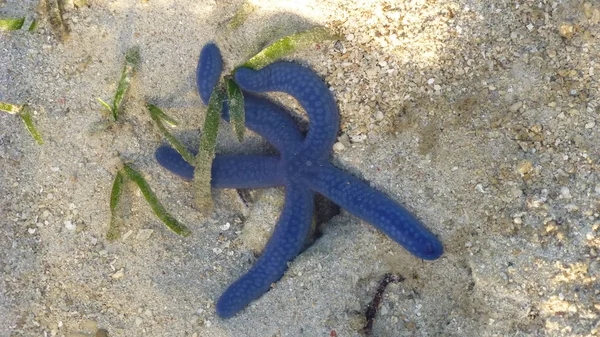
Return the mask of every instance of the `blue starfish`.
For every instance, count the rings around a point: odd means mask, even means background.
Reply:
[[[246,120],[247,127],[267,139],[279,152],[280,156],[217,155],[212,166],[212,188],[257,188],[284,186],[286,195],[283,209],[275,229],[261,256],[247,273],[228,287],[217,302],[216,309],[218,315],[224,318],[233,316],[267,291],[271,285],[282,277],[287,268],[287,263],[295,258],[302,248],[310,228],[315,192],[320,193],[348,211],[372,224],[417,257],[428,260],[438,259],[443,251],[442,243],[420,223],[410,212],[382,193],[375,190],[365,183],[333,166],[328,158],[338,132],[339,117],[334,98],[320,78],[310,69],[291,62],[276,62],[258,71],[245,68],[238,69],[235,74],[235,80],[244,91]],[[197,86],[202,99],[207,105],[210,96],[221,75],[222,61],[219,49],[213,44],[208,44],[202,50],[197,70]],[[291,117],[280,107],[266,99],[252,94],[273,91],[284,92],[297,99],[309,116],[310,128],[305,138]],[[192,179],[194,169],[174,149],[163,145],[156,152],[156,160],[168,170],[186,179]],[[228,108],[225,104],[222,118],[229,120]]]

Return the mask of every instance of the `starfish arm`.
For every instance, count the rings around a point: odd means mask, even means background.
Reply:
[[[349,212],[367,221],[379,229],[414,255],[425,260],[433,260],[439,258],[443,251],[443,246],[437,238],[423,226],[421,222],[406,209],[382,193],[377,191],[358,179],[327,163],[310,170],[304,179],[309,187],[325,196]]]
[[[296,257],[301,250],[310,228],[313,208],[314,194],[303,186],[297,185],[287,185],[284,207],[272,236],[267,244],[263,253],[252,268],[244,275],[228,287],[219,299],[216,306],[217,314],[224,318],[232,317],[244,308],[252,301],[256,299],[270,289],[271,284],[279,280],[287,269],[287,263]]]
[[[244,92],[245,123],[248,128],[262,136],[281,152],[290,147],[296,147],[303,141],[304,137],[301,133],[292,117],[281,107],[273,103],[266,99]],[[197,88],[203,102],[207,104],[214,88],[220,77],[222,70],[222,60],[220,52],[217,46],[211,43],[206,45],[203,49],[200,56],[196,72]],[[222,114],[223,119],[229,121],[229,113],[227,104],[225,104]]]
[[[293,118],[280,106],[266,99],[244,92],[245,123],[248,128],[263,137],[281,153],[297,148],[301,145],[304,138]],[[223,114],[225,120],[229,121],[228,105],[226,103]]]
[[[222,71],[222,57],[219,48],[213,43],[208,43],[202,49],[196,71],[196,79],[198,91],[203,102],[207,105],[213,90],[220,78]]]
[[[283,185],[283,177],[278,173],[279,157],[271,156],[231,155],[216,155],[211,168],[211,186],[214,188],[263,188]],[[171,172],[187,180],[193,179],[194,167],[187,163],[179,153],[169,146],[164,145],[158,148],[155,153],[155,157],[159,164]]]
[[[267,92],[272,91],[285,92],[298,100],[309,116],[310,128],[303,146],[309,151],[314,153],[316,158],[326,158],[329,154],[337,136],[339,125],[339,116],[333,96],[319,76],[310,69],[291,62],[276,62],[258,71],[247,68],[238,69],[235,74],[235,80],[243,89],[253,92]]]

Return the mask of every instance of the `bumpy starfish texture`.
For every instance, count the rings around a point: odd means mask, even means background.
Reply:
[[[334,98],[320,78],[310,69],[291,62],[276,62],[258,71],[245,68],[238,69],[235,74],[235,80],[244,91],[246,120],[247,127],[267,139],[279,152],[280,156],[217,155],[212,166],[212,188],[257,188],[284,186],[286,195],[283,210],[273,233],[262,254],[250,270],[227,288],[218,301],[216,307],[217,314],[224,318],[232,317],[267,291],[272,283],[278,281],[286,271],[288,262],[294,259],[300,252],[310,228],[315,192],[321,193],[346,210],[372,224],[417,257],[427,260],[437,259],[443,252],[442,243],[419,222],[410,212],[382,193],[375,190],[365,183],[333,166],[328,159],[338,132],[339,117]],[[222,61],[220,51],[214,44],[208,44],[202,50],[197,70],[197,86],[202,99],[206,105],[222,72]],[[295,98],[309,115],[310,128],[305,138],[291,117],[282,108],[266,99],[251,94],[274,91],[287,93]],[[163,145],[156,152],[156,160],[168,170],[186,179],[192,179],[194,169],[174,149]],[[224,101],[223,118],[229,120],[228,106]]]

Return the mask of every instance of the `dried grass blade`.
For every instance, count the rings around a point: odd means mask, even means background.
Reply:
[[[223,102],[225,98],[225,91],[223,87],[223,82],[219,82],[216,86],[210,98],[203,128],[203,132],[200,143],[198,154],[196,158],[194,174],[194,181],[197,205],[202,212],[207,215],[211,212],[214,206],[211,194],[211,174],[212,162],[215,156],[215,150],[217,134],[223,106]]]
[[[0,20],[0,31],[5,31],[20,30],[23,25],[25,21],[25,17],[21,18],[1,19]]]
[[[38,26],[38,22],[35,18],[31,23],[28,29],[29,32],[33,32],[37,27]]]
[[[160,131],[174,149],[181,154],[184,159],[191,165],[195,165],[195,158],[192,153],[189,152],[186,147],[177,140],[165,127],[162,123],[163,120],[171,125],[177,125],[177,122],[170,117],[165,114],[164,112],[154,105],[148,103],[147,106],[150,112],[150,116],[156,124]]]
[[[151,113],[153,115],[157,117],[162,121],[173,127],[177,127],[178,126],[178,122],[177,121],[166,114],[159,108],[153,104],[147,103],[147,107]]]
[[[227,78],[226,80],[230,120],[234,132],[239,142],[243,141],[245,130],[245,120],[244,99],[242,91],[238,85],[231,78]]]
[[[48,17],[51,26],[53,30],[60,40],[64,42],[68,37],[70,32],[69,28],[63,19],[64,7],[62,3],[63,0],[45,0],[45,13]]]
[[[110,200],[110,206],[111,216],[109,229],[106,235],[107,240],[112,241],[116,240],[120,237],[119,226],[122,221],[118,215],[118,208],[125,176],[124,175],[121,169],[116,174],[111,191]]]
[[[36,128],[33,122],[31,115],[31,110],[28,105],[24,105],[19,113],[19,115],[25,124],[25,125],[29,132],[36,142],[40,145],[44,144],[44,142],[41,135]]]
[[[271,44],[243,64],[242,67],[247,67],[258,70],[284,56],[292,53],[297,50],[305,48],[314,43],[321,41],[335,38],[325,27],[316,27],[306,31],[290,35],[279,40]]]
[[[10,114],[17,114],[21,111],[23,107],[19,105],[16,105],[0,101],[0,111],[2,111],[6,112]]]
[[[228,27],[230,30],[234,30],[240,27],[247,19],[247,18],[258,8],[249,1],[245,1],[239,8],[234,15],[232,19],[228,22]]]
[[[125,62],[118,85],[113,102],[112,109],[111,109],[113,116],[114,120],[116,121],[118,117],[118,112],[120,108],[123,98],[130,84],[132,78],[140,59],[139,51],[139,47],[131,47],[126,53]]]
[[[112,114],[112,106],[111,106],[100,98],[96,98],[104,107],[105,108],[106,108],[108,112]]]
[[[166,210],[158,200],[158,199],[146,181],[140,173],[127,164],[124,164],[124,170],[128,177],[137,184],[149,205],[160,220],[164,223],[175,233],[183,236],[187,236],[191,234],[191,232],[186,226],[182,224],[171,215]]]

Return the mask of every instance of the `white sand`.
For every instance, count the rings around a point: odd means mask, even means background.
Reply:
[[[401,274],[407,281],[387,287],[372,336],[591,336],[599,334],[600,290],[600,245],[599,108],[600,4],[577,1],[438,1],[254,1],[259,8],[238,31],[228,33],[223,26],[239,6],[240,1],[90,0],[90,8],[70,9],[66,20],[72,30],[70,40],[60,44],[43,23],[39,32],[0,32],[0,101],[31,104],[38,113],[33,117],[47,144],[36,145],[17,117],[0,112],[0,336],[94,336],[98,327],[115,336],[361,336],[365,310],[385,272]],[[445,243],[444,257],[431,263],[417,259],[369,225],[344,212],[323,226],[324,235],[290,264],[288,272],[271,290],[231,320],[218,319],[213,306],[221,292],[252,265],[257,238],[245,233],[271,227],[278,212],[277,193],[268,192],[259,209],[243,206],[235,190],[215,191],[216,211],[208,221],[195,210],[191,185],[173,177],[154,161],[153,152],[162,140],[143,105],[149,100],[183,123],[176,135],[193,145],[206,112],[195,90],[195,66],[202,45],[217,40],[229,68],[243,61],[269,41],[323,23],[344,36],[345,41],[323,43],[289,57],[315,69],[332,88],[340,107],[344,148],[334,153],[334,162],[406,205]],[[109,222],[109,193],[121,157],[141,170],[166,207],[194,232],[185,240],[173,234],[160,222],[131,184],[125,196],[125,239],[110,244],[104,238]],[[95,97],[111,100],[121,69],[124,52],[133,45],[140,46],[142,61],[127,97],[120,121],[108,130],[93,132],[99,122],[106,120]],[[218,147],[220,153],[265,153],[269,146],[255,136],[240,146],[223,124]],[[36,1],[0,1],[0,17],[35,16]],[[269,224],[256,222],[256,214],[266,213]],[[278,96],[289,107],[292,100]]]

